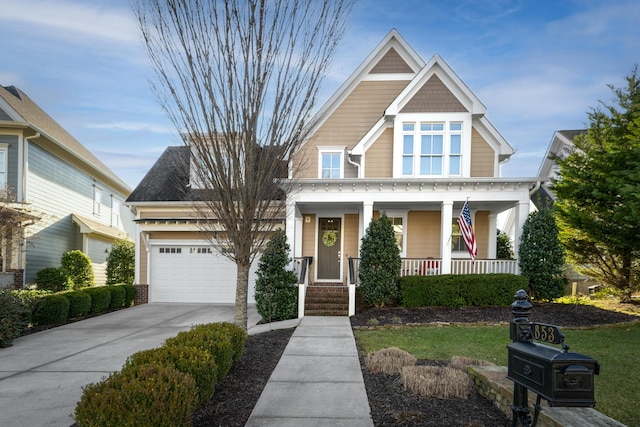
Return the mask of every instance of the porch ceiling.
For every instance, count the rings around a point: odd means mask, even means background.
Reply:
[[[362,203],[354,202],[347,203],[335,200],[335,202],[299,203],[297,205],[300,211],[304,213],[317,213],[322,214],[323,212],[357,213],[361,212]],[[389,210],[428,211],[441,211],[442,207],[442,202],[427,201],[422,202],[375,202],[372,209],[378,211]],[[470,206],[473,211],[488,211],[494,214],[498,214],[514,207],[517,205],[517,201],[470,201]],[[453,209],[455,215],[462,209],[464,201],[454,203]]]

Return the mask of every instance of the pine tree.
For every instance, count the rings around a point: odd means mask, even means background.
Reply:
[[[560,167],[560,178],[554,182],[554,190],[558,198],[556,206],[561,239],[567,251],[568,259],[578,271],[622,292],[622,301],[630,300],[632,293],[639,288],[640,222],[640,78],[635,66],[631,74],[626,78],[627,86],[623,88],[610,87],[615,95],[613,106],[601,103],[603,109],[593,109],[589,114],[589,127],[586,133],[574,138],[575,151],[563,159],[556,159]]]
[[[372,220],[361,243],[359,268],[360,292],[364,300],[369,304],[379,307],[395,302],[398,296],[398,283],[401,266],[401,261],[391,222],[384,213],[378,220]]]

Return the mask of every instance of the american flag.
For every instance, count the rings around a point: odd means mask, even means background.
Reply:
[[[468,201],[466,201],[464,205],[460,215],[457,220],[463,239],[471,257],[473,263],[477,255],[477,248],[472,224],[470,211],[468,205]]]

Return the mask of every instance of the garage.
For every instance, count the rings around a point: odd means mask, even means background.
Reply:
[[[151,241],[149,301],[154,302],[216,303],[235,303],[236,275],[236,265],[227,258],[220,255],[211,245],[201,244],[181,245],[161,243],[155,244]],[[255,261],[250,272],[248,302],[254,303],[256,272],[258,262]]]

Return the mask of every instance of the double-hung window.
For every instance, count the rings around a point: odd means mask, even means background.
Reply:
[[[454,176],[462,174],[463,137],[463,122],[439,121],[434,122],[416,121],[416,122],[402,122],[402,157],[401,164],[402,176],[414,177],[435,176]]]
[[[322,179],[339,179],[343,177],[343,154],[344,150],[338,150],[320,149],[319,154],[319,177]]]
[[[102,201],[102,190],[95,186],[94,187],[94,193],[93,210],[93,214],[96,215],[100,215],[101,213]]]

